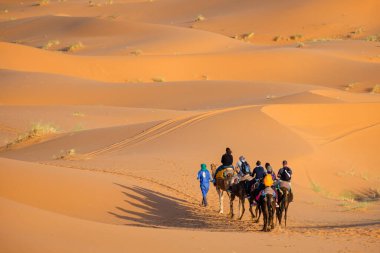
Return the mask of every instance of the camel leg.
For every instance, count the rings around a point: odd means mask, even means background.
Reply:
[[[223,214],[223,192],[219,187],[217,190],[219,198],[219,213],[222,214]]]
[[[234,216],[233,203],[235,196],[231,195],[230,198],[230,215],[231,219],[235,217]]]
[[[255,208],[257,209],[255,211],[257,219],[256,218],[255,223],[258,223],[260,219],[262,211],[259,205]]]
[[[264,204],[263,202],[262,207],[263,211],[262,209],[263,215],[264,225],[262,230],[266,232],[268,231],[267,229],[268,223],[267,225],[268,221],[268,210],[267,203],[264,199]]]
[[[254,219],[255,217],[254,212],[253,214],[252,205],[251,207],[250,205],[249,210],[251,214],[251,218]]]
[[[271,223],[270,225],[271,229],[274,229],[274,215],[276,207],[276,205],[273,201],[271,204],[270,222]]]
[[[241,212],[242,210],[241,214],[239,211],[239,220],[241,220],[245,212],[245,205],[244,207],[245,202],[245,198],[243,197],[244,198],[239,198],[239,208],[241,204]],[[239,210],[240,212],[240,207]]]
[[[286,206],[285,209],[285,213],[284,217],[285,227],[286,229],[287,219],[287,214],[288,206]]]
[[[277,225],[278,217],[278,213],[279,209],[277,208],[276,207],[275,214],[275,225]]]

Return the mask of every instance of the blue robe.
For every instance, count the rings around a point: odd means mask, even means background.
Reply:
[[[209,190],[209,188],[211,177],[210,172],[207,170],[200,170],[198,173],[197,178],[200,182],[200,186],[202,194],[202,195],[204,198],[206,197]]]

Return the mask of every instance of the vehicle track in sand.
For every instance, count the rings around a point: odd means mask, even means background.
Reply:
[[[143,131],[143,132],[131,137],[102,148],[83,154],[79,154],[65,158],[69,160],[85,160],[92,159],[100,155],[101,155],[121,150],[130,146],[147,142],[155,139],[179,129],[196,123],[216,115],[228,112],[250,108],[256,107],[259,105],[246,105],[244,106],[240,106],[214,110],[206,112],[204,112],[194,116],[184,116],[168,120]]]
[[[16,135],[20,133],[21,132],[17,129],[6,125],[2,123],[0,123],[0,132],[4,132],[14,134]]]

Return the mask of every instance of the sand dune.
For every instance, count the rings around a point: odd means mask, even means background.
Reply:
[[[241,0],[182,1],[170,0],[147,1],[135,0],[104,1],[28,1],[18,2],[6,0],[0,3],[0,219],[0,252],[201,252],[244,252],[250,249],[258,251],[311,252],[378,252],[380,233],[380,177],[378,149],[380,136],[380,81],[380,20],[376,17],[380,2],[373,0],[356,1],[352,0],[273,1]],[[243,154],[253,168],[255,161],[270,162],[276,172],[286,158],[293,170],[292,189],[295,199],[290,205],[287,227],[277,225],[270,233],[261,233],[262,223],[253,223],[247,209],[241,221],[218,212],[218,197],[212,185],[208,195],[209,207],[200,206],[201,195],[196,175],[201,163],[218,163],[227,146],[232,149],[235,161]],[[226,196],[223,209],[230,209]],[[238,212],[236,200],[233,209]]]
[[[346,86],[353,80],[369,82],[373,84],[378,78],[379,63],[368,60],[367,62],[347,60],[338,56],[329,54],[325,55],[318,50],[303,50],[295,48],[273,49],[269,56],[266,50],[247,51],[217,55],[213,54],[209,55],[159,56],[127,57],[114,56],[93,58],[93,57],[74,56],[55,52],[50,52],[21,45],[5,43],[0,43],[0,49],[3,57],[0,62],[0,68],[34,72],[43,72],[73,76],[83,78],[88,78],[100,81],[121,82],[132,82],[136,81],[151,82],[155,80],[169,81],[198,80],[205,78],[215,80],[252,80],[270,82],[302,83],[335,86]],[[30,59],[40,59],[37,63],[30,64],[27,60],[18,60],[17,54],[26,56]],[[251,63],[257,63],[252,67]]]
[[[86,46],[83,50],[79,50],[75,54],[94,55],[128,55],[132,56],[138,53],[146,55],[164,55],[208,53],[224,51],[227,49],[233,50],[248,48],[249,45],[218,34],[201,31],[193,29],[186,29],[170,26],[128,22],[126,21],[115,22],[111,20],[89,17],[45,16],[15,20],[6,22],[0,31],[0,35],[4,36],[7,41],[40,48],[50,41],[55,40],[59,40],[59,45],[54,45],[51,49],[56,50],[65,51],[67,47],[80,41]]]
[[[191,81],[150,84],[138,83],[102,83],[56,75],[35,73],[7,71],[2,70],[4,81],[1,85],[4,92],[0,96],[0,102],[5,105],[79,105],[83,104],[132,107],[139,108],[156,108],[182,110],[194,110],[244,105],[270,103],[296,94],[300,94],[309,90],[320,88],[319,86],[281,83],[270,83],[233,81]],[[322,96],[313,95],[321,101],[334,101],[334,99],[327,99]],[[303,99],[304,103],[311,102],[307,99]],[[294,99],[292,103],[298,101]]]

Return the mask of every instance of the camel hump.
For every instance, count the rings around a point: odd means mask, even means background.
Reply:
[[[264,194],[267,195],[269,194],[270,195],[274,196],[275,194],[275,192],[272,187],[266,187],[264,190]]]
[[[289,192],[291,188],[291,183],[286,181],[281,181],[280,184],[280,188],[286,188]]]

